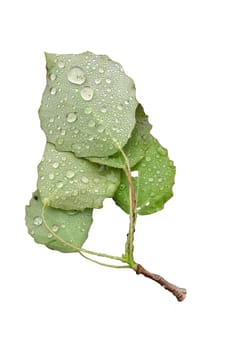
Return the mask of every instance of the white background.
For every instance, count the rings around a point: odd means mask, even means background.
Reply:
[[[161,350],[232,349],[232,295],[233,291],[232,274],[232,195],[233,163],[232,150],[233,42],[232,1],[125,1],[22,1],[3,1],[0,9],[1,55],[1,173],[0,200],[1,204],[0,263],[1,274],[0,303],[0,348],[4,350],[91,349],[157,349]],[[38,110],[45,83],[45,66],[44,51],[59,53],[79,53],[86,50],[106,54],[123,65],[125,71],[135,80],[138,100],[142,103],[154,126],[153,133],[168,150],[177,167],[176,183],[173,197],[161,212],[150,216],[139,217],[135,241],[135,259],[149,269],[188,289],[187,299],[181,303],[158,285],[130,270],[114,270],[95,265],[74,254],[61,254],[34,243],[24,226],[24,208],[36,186],[36,167],[41,157],[46,139],[39,125]],[[85,247],[115,254],[121,254],[128,225],[127,216],[108,199],[103,209],[95,213],[95,222]]]

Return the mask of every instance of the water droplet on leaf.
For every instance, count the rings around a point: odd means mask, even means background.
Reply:
[[[100,78],[96,78],[95,81],[95,82],[98,86],[101,82],[101,79]]]
[[[76,113],[71,112],[66,115],[67,122],[72,123],[76,121],[77,117]]]
[[[62,188],[63,187],[63,183],[61,182],[59,182],[56,184],[57,188]]]
[[[57,232],[59,229],[59,225],[55,224],[52,226],[52,231],[55,232]]]
[[[84,83],[86,79],[86,77],[84,71],[79,67],[74,67],[70,69],[67,76],[69,81],[72,83],[80,85]]]
[[[81,176],[81,181],[86,184],[89,182],[88,178],[84,176],[82,178]]]
[[[92,108],[90,107],[86,107],[84,111],[86,115],[87,114],[90,114],[92,112]]]
[[[66,173],[66,177],[69,178],[73,178],[75,174],[74,171],[70,170],[69,169]]]
[[[85,101],[89,101],[93,98],[94,90],[90,87],[86,86],[88,87],[84,87],[81,91],[81,96]]]
[[[36,226],[40,226],[42,223],[42,218],[39,216],[37,216],[33,218],[33,222]]]
[[[107,111],[106,105],[105,107],[104,105],[101,109],[102,114],[103,113],[106,113]]]
[[[88,126],[92,128],[93,127],[95,126],[95,121],[94,120],[90,120],[88,124]]]
[[[117,106],[117,109],[121,111],[122,109],[123,111],[123,104],[122,106],[121,104]]]
[[[52,166],[56,169],[57,168],[59,167],[59,163],[58,162],[54,162]]]
[[[55,95],[57,91],[57,89],[53,87],[53,88],[50,89],[50,91],[51,95]]]
[[[105,130],[105,126],[103,125],[99,125],[97,129],[98,132],[101,133]]]
[[[51,73],[50,78],[51,82],[52,81],[56,80],[56,75],[53,73]]]

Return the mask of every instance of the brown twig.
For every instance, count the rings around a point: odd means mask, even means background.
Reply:
[[[139,264],[137,264],[136,272],[137,274],[141,274],[153,280],[158,283],[167,290],[171,292],[177,299],[179,301],[183,301],[185,298],[187,293],[186,289],[175,286],[177,285],[172,284],[159,275],[151,273],[152,272],[147,271],[144,267]]]

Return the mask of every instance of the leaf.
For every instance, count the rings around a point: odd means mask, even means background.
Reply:
[[[131,167],[135,166],[144,156],[146,150],[149,146],[150,142],[150,135],[149,133],[151,129],[151,125],[148,120],[148,116],[145,113],[143,107],[139,104],[136,110],[136,123],[132,135],[125,146],[124,146],[123,150],[129,160]],[[94,158],[87,158],[91,161],[100,164],[108,165],[109,166],[118,168],[122,168],[125,166],[125,162],[124,158],[121,153],[122,152],[118,152],[113,155],[108,157]]]
[[[145,156],[132,170],[138,172],[138,176],[133,178],[133,182],[135,187],[137,198],[137,210],[138,214],[145,215],[153,213],[163,209],[165,202],[171,198],[173,194],[172,189],[174,183],[175,171],[175,167],[172,161],[168,157],[167,150],[161,146],[157,140],[151,135],[151,144],[147,151]],[[129,213],[129,188],[126,176],[122,170],[121,183],[114,197],[116,204],[120,206],[125,212]]]
[[[92,209],[87,209],[83,211],[66,211],[49,207],[46,207],[45,212],[45,216],[46,222],[49,227],[57,235],[67,242],[72,244],[80,248],[87,239],[89,230],[92,223]],[[30,202],[29,206],[26,206],[26,223],[29,233],[37,243],[43,244],[49,248],[63,252],[74,252],[75,250],[56,239],[47,229],[43,222],[41,214],[42,214],[42,203],[37,192],[35,192]]]
[[[44,156],[38,167],[38,189],[42,202],[47,204],[52,207],[67,210],[82,210],[86,208],[101,208],[103,205],[103,200],[108,197],[113,197],[114,194],[120,182],[120,170],[111,168],[101,165],[94,164],[85,159],[76,158],[72,152],[58,152],[53,144],[47,143],[44,154]]]
[[[47,71],[47,84],[43,96],[39,112],[42,128],[47,136],[47,140],[55,145],[58,151],[71,151],[76,153],[78,157],[99,157],[108,156],[115,153],[126,144],[131,134],[135,124],[135,110],[137,106],[134,83],[124,72],[121,65],[111,60],[106,56],[96,55],[90,52],[74,55],[58,55],[46,53]]]

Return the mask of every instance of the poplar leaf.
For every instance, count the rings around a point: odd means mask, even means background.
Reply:
[[[52,207],[67,210],[82,210],[86,208],[101,208],[103,205],[103,200],[113,196],[120,182],[120,170],[111,168],[105,166],[92,163],[85,159],[78,158],[71,152],[58,152],[52,143],[47,143],[42,161],[41,162],[38,167],[38,181],[37,186],[42,202],[47,204]]]
[[[72,244],[77,247],[81,248],[88,236],[88,232],[92,223],[92,209],[87,209],[83,211],[66,211],[49,207],[45,207],[45,220],[50,229],[57,235],[67,242]],[[43,244],[49,248],[63,252],[75,252],[76,250],[69,247],[58,240],[51,234],[44,224],[41,214],[42,214],[42,203],[37,192],[35,192],[30,202],[29,206],[26,206],[26,223],[29,233],[37,243]]]
[[[173,195],[172,188],[174,183],[175,171],[175,167],[172,161],[168,157],[168,153],[166,149],[162,147],[156,139],[151,135],[151,143],[146,152],[145,156],[136,166],[132,168],[133,176],[136,172],[136,176],[134,176],[133,181],[135,188],[137,200],[137,213],[143,215],[151,214],[160,210],[163,209],[165,202],[169,200]],[[116,204],[120,206],[124,211],[128,213],[130,212],[129,203],[129,188],[126,176],[122,170],[121,177],[121,183],[114,197]]]
[[[124,146],[123,150],[127,157],[129,161],[131,167],[135,166],[144,156],[147,148],[149,147],[150,141],[150,135],[151,125],[148,120],[148,116],[145,113],[143,107],[139,104],[136,110],[136,123],[132,135],[125,146]],[[125,165],[125,160],[121,153],[122,152],[118,152],[113,155],[108,157],[94,158],[87,158],[91,161],[100,164],[108,165],[109,166],[119,168],[123,168]]]
[[[46,53],[47,73],[47,84],[43,95],[39,112],[42,128],[47,136],[47,140],[55,145],[57,150],[64,151],[71,151],[76,153],[78,157],[102,157],[111,155],[115,153],[126,144],[131,134],[135,124],[135,110],[138,104],[135,95],[135,87],[132,79],[125,74],[120,64],[113,61],[106,56],[100,55],[96,55],[90,52],[83,52],[85,53],[74,55],[70,54],[66,55],[58,55]]]

